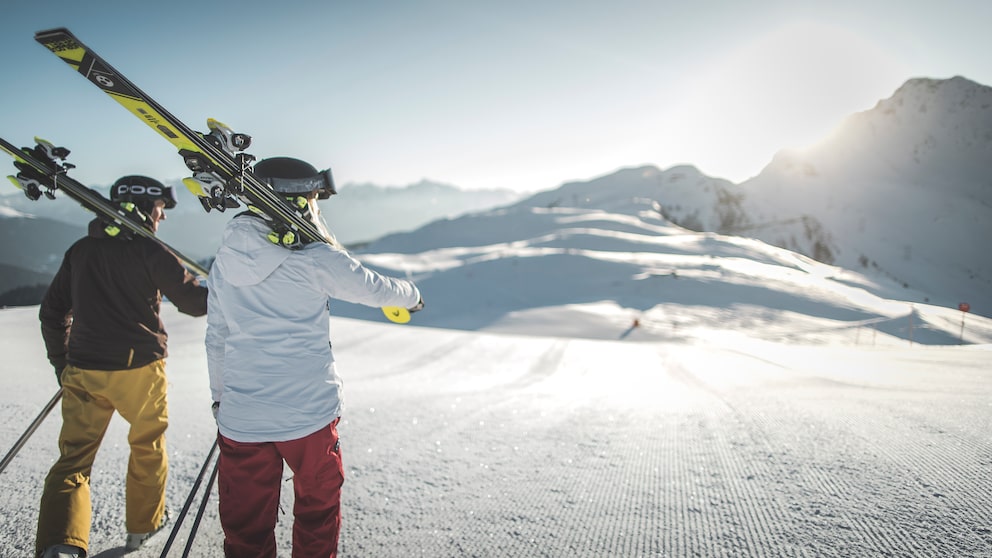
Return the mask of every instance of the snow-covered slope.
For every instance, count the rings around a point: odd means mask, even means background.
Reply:
[[[475,330],[527,332],[542,335],[643,339],[683,339],[710,336],[715,331],[743,332],[761,339],[817,341],[826,332],[847,331],[851,340],[863,335],[927,343],[987,342],[992,340],[992,320],[972,317],[962,337],[959,311],[925,304],[927,293],[914,291],[883,276],[870,276],[817,262],[808,257],[752,239],[691,231],[671,224],[659,213],[657,185],[685,179],[687,169],[677,168],[658,174],[648,168],[628,171],[651,180],[636,182],[619,177],[563,186],[559,191],[541,194],[512,206],[433,223],[411,233],[387,236],[357,255],[387,272],[414,278],[423,290],[428,309],[415,316],[418,325]],[[341,303],[332,310],[346,316],[376,319],[375,311]],[[579,201],[569,206],[560,201],[569,197]],[[614,178],[622,187],[608,187]]]
[[[992,387],[988,347],[872,347],[868,333],[857,347],[851,331],[822,332],[833,343],[816,347],[754,341],[747,323],[735,334],[714,316],[710,338],[653,342],[588,339],[602,332],[581,330],[585,321],[573,315],[541,313],[548,330],[574,329],[576,338],[467,332],[332,318],[331,329],[338,369],[345,380],[346,408],[339,426],[347,478],[343,489],[341,558],[408,556],[578,558],[645,556],[988,556],[992,502],[989,467]],[[205,319],[185,316],[166,304],[164,318],[170,333],[168,368],[170,409],[168,505],[177,518],[215,436],[203,344]],[[9,449],[57,388],[37,328],[37,307],[0,310],[0,382],[0,452]],[[0,478],[1,556],[14,558],[32,555],[41,487],[58,450],[59,415],[55,412],[38,429]],[[97,456],[90,485],[93,504],[90,556],[104,558],[124,556],[124,482],[128,460],[127,423],[115,416]],[[208,558],[224,556],[215,489],[189,555]],[[289,556],[293,505],[292,472],[285,470],[277,534],[280,556]],[[200,500],[196,498],[168,556],[181,555]],[[127,558],[160,557],[171,528]],[[783,316],[782,329],[802,330],[810,324],[798,311]]]
[[[640,216],[655,215],[692,230],[756,238],[859,273],[883,283],[899,285],[886,296],[956,308],[960,302],[969,302],[973,312],[992,317],[992,263],[983,244],[992,234],[992,89],[961,78],[946,80],[913,79],[871,110],[852,115],[830,136],[809,149],[781,151],[760,175],[740,185],[703,175],[691,165],[662,170],[649,166],[625,169],[590,181],[569,183],[521,202],[532,207],[597,210]],[[442,247],[479,234],[471,230],[453,234],[451,238],[432,236]],[[528,233],[505,226],[508,240]]]

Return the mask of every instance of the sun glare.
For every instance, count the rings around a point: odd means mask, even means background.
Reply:
[[[689,80],[684,101],[672,111],[672,117],[681,123],[678,127],[696,130],[696,137],[679,138],[681,159],[695,162],[705,173],[740,181],[757,174],[779,149],[805,147],[823,138],[849,114],[871,108],[878,100],[889,95],[909,77],[906,68],[869,41],[845,29],[809,22],[785,26],[738,47]]]

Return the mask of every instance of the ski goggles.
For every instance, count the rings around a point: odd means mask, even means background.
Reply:
[[[277,193],[290,195],[297,194],[304,194],[316,191],[318,194],[318,199],[326,199],[337,193],[330,169],[325,169],[313,177],[288,179],[286,178],[270,178],[264,179]]]

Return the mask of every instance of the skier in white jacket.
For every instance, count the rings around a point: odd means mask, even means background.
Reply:
[[[340,519],[340,489],[344,479],[336,426],[342,410],[342,383],[336,371],[328,336],[330,298],[372,306],[399,306],[415,311],[424,307],[419,290],[409,281],[389,278],[368,269],[334,243],[314,242],[292,251],[269,240],[270,228],[265,220],[246,211],[229,222],[210,272],[206,342],[210,382],[219,433],[220,458],[219,475],[220,515],[225,535],[224,549],[226,557],[274,557],[276,553],[274,530],[277,517],[283,460],[293,471],[295,498],[293,556],[336,556]],[[257,162],[253,174],[266,181],[295,208],[305,206],[311,220],[326,232],[315,201],[335,193],[329,170],[320,172],[306,162],[290,158],[271,158]]]

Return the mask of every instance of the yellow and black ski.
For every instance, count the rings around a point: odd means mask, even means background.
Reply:
[[[96,191],[67,176],[67,172],[74,166],[64,161],[70,151],[39,138],[35,138],[36,145],[32,148],[20,148],[0,137],[0,149],[12,156],[18,173],[7,177],[13,184],[22,190],[29,199],[38,200],[43,196],[55,200],[55,191],[61,191],[102,220],[109,235],[129,237],[135,235],[143,236],[157,243],[177,256],[191,272],[206,277],[207,270],[160,239],[151,231],[143,226],[133,212],[135,208],[115,204]]]
[[[238,205],[233,200],[238,200],[255,213],[270,221],[270,225],[281,233],[281,243],[291,248],[300,246],[304,243],[325,240],[319,229],[301,214],[291,208],[266,184],[255,177],[250,170],[253,157],[242,152],[250,143],[250,136],[233,133],[214,119],[208,122],[209,132],[204,134],[194,130],[170,113],[79,40],[66,28],[36,32],[35,39],[177,148],[185,163],[194,174],[194,180],[185,183],[200,199],[206,210],[215,209],[221,210]]]
[[[251,172],[254,157],[243,152],[250,144],[250,136],[232,132],[228,127],[213,119],[208,120],[209,133],[196,132],[170,113],[74,36],[67,28],[57,28],[36,33],[35,39],[177,148],[186,165],[194,174],[183,182],[200,200],[205,210],[216,209],[220,211],[244,203],[254,214],[266,219],[274,234],[269,238],[286,248],[295,249],[311,242],[330,242],[313,222],[284,202],[280,196]],[[402,308],[387,307],[382,309],[386,318],[398,323],[409,321],[409,312]]]

